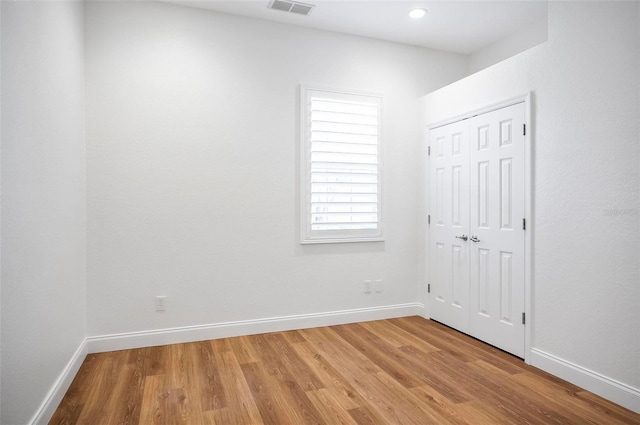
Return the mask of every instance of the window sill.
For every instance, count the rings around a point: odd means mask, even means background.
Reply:
[[[299,242],[303,245],[319,244],[340,243],[348,243],[371,242],[383,242],[386,240],[382,237],[371,237],[369,238],[338,238],[316,239],[304,239]]]

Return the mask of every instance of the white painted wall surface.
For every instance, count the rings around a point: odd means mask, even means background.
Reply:
[[[2,121],[2,209],[1,213],[2,251],[2,317],[1,350],[2,424],[18,425],[28,423],[86,336],[85,236],[85,165],[83,43],[83,6],[81,2],[2,2],[2,62],[1,66],[2,88],[1,99]]]
[[[470,55],[468,59],[468,74],[474,73],[514,56],[546,41],[548,37],[548,20],[546,16],[544,18],[525,27],[505,38]]]
[[[1,242],[2,202],[2,160],[1,156],[2,148],[2,103],[0,100],[0,240]],[[2,376],[2,299],[2,274],[0,271],[0,380]],[[0,3],[0,97],[2,92],[2,68],[1,64],[2,52],[2,7]],[[1,424],[2,412],[2,387],[0,382],[0,422]],[[0,269],[1,271],[2,258],[1,254],[2,250],[2,244],[0,241]]]
[[[390,305],[416,302],[419,275],[421,233],[417,233],[420,161],[416,154],[420,147],[419,96],[461,78],[466,70],[465,57],[363,38],[213,13],[174,5],[140,2],[91,2],[86,5],[86,29],[88,233],[88,335],[98,335]],[[298,86],[302,83],[384,93],[383,124],[385,243],[300,246],[298,233]],[[383,278],[385,288],[381,294],[364,295],[362,280]],[[166,295],[167,309],[162,313],[154,312],[155,295]]]
[[[549,41],[541,45],[426,96],[424,104],[429,122],[434,123],[529,91],[533,91],[534,216],[531,222],[534,234],[533,311],[533,347],[636,389],[640,389],[640,355],[639,194],[640,122],[638,2],[550,2],[549,7]]]

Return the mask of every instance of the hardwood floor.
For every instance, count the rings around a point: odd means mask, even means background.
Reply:
[[[518,359],[437,323],[417,317],[396,319],[112,352],[89,355],[49,424],[128,425],[275,424],[376,424],[640,424],[640,416],[566,382],[527,365]]]

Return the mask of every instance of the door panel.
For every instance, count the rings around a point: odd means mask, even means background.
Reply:
[[[430,201],[432,218],[430,228],[430,272],[431,294],[430,313],[432,318],[521,357],[524,357],[524,326],[521,322],[521,315],[524,310],[524,232],[521,226],[525,208],[524,191],[524,136],[522,132],[525,116],[524,102],[430,130],[430,146],[435,150],[430,158]],[[470,238],[466,241],[460,238],[463,234]]]
[[[468,183],[468,137],[466,123],[457,123],[432,130],[430,134],[430,144],[434,149],[430,171],[430,202],[433,207],[431,224],[430,243],[432,292],[434,301],[431,305],[432,317],[464,332],[468,332],[469,286],[468,268],[469,264],[468,244],[455,236],[468,235],[469,212]]]
[[[524,357],[524,326],[521,322],[521,314],[524,310],[524,233],[521,224],[524,214],[524,136],[522,131],[525,117],[524,103],[512,106],[477,116],[469,120],[471,139],[471,146],[479,147],[470,151],[470,168],[477,171],[477,179],[472,178],[470,185],[470,234],[479,242],[470,241],[470,301],[471,307],[470,330],[471,335],[516,355]]]

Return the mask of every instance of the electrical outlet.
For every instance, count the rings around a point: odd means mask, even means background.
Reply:
[[[372,290],[372,280],[364,280],[363,285],[363,292],[366,294],[370,294]]]
[[[374,282],[374,289],[376,293],[381,293],[383,290],[383,280],[381,279],[376,279]]]
[[[155,299],[155,311],[159,312],[160,311],[165,311],[166,309],[166,296],[156,296]]]

